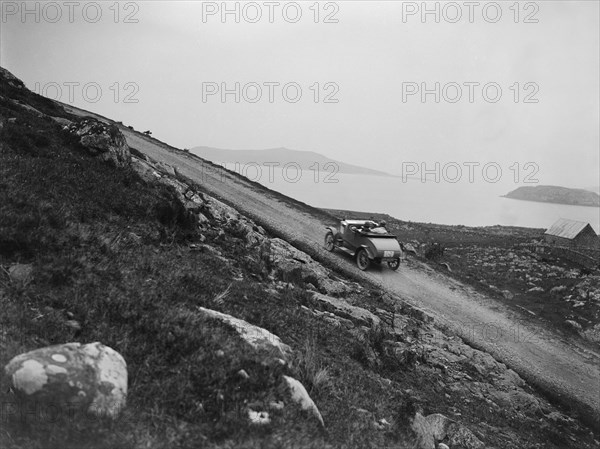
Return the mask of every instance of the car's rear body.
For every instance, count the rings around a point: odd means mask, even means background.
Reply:
[[[396,236],[388,233],[380,233],[370,232],[367,226],[376,224],[369,220],[341,220],[338,228],[332,227],[326,228],[334,235],[334,243],[335,247],[342,250],[350,255],[355,256],[363,249],[367,254],[369,259],[377,263],[387,262],[398,263],[402,256],[402,250]]]

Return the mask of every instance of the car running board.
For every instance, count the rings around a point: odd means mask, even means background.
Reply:
[[[354,254],[356,253],[348,248],[344,247],[339,246],[341,247],[337,247],[337,249],[341,250],[352,256],[356,255]]]

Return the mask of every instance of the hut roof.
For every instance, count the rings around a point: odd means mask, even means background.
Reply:
[[[579,235],[589,224],[585,222],[577,221],[563,218],[559,218],[545,233],[546,235],[550,235],[564,238],[569,239],[573,239]]]

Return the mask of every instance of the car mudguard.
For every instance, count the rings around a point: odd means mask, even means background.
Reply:
[[[372,249],[370,249],[368,245],[360,245],[362,246],[358,247],[355,253],[356,254],[360,248],[364,248],[366,251],[369,257],[369,259],[373,260],[375,258],[375,254],[374,256]]]

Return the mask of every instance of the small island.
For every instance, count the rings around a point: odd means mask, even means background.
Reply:
[[[600,197],[597,193],[582,189],[575,189],[557,186],[522,186],[508,193],[503,197],[514,199],[530,201],[583,206],[600,207]]]

